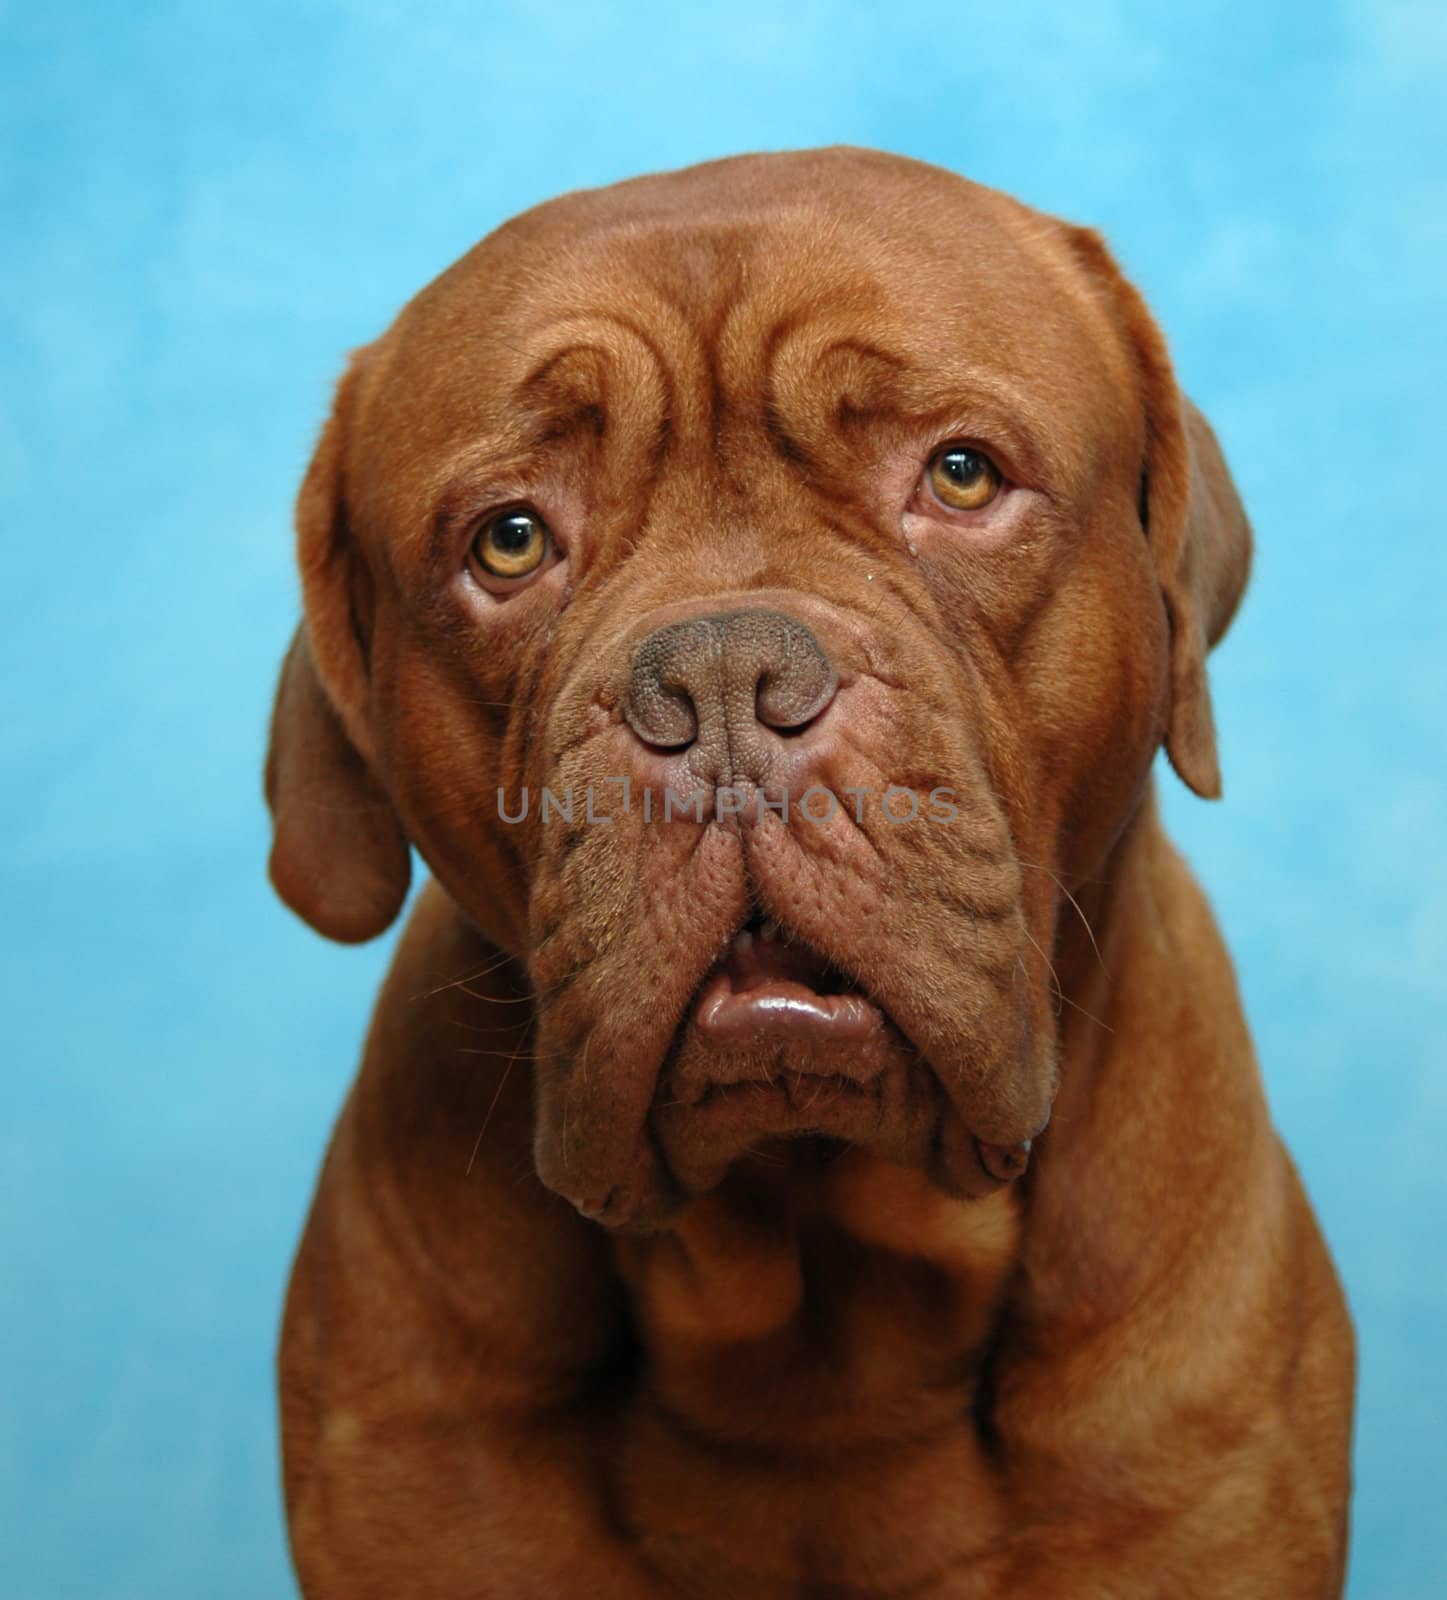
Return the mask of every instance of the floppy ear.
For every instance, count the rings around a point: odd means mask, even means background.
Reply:
[[[394,921],[405,899],[411,872],[409,848],[391,803],[348,736],[317,675],[305,623],[297,631],[282,667],[265,770],[265,793],[273,815],[274,834],[269,866],[271,881],[285,903],[321,933],[340,942],[361,942],[380,934]]]
[[[298,628],[283,664],[273,714],[265,773],[265,794],[275,823],[269,876],[283,902],[321,933],[342,942],[360,942],[379,935],[394,921],[405,899],[411,872],[410,849],[391,802],[368,760],[366,642],[357,612],[358,558],[347,526],[341,463],[359,360],[354,358],[303,484],[297,507],[298,550],[308,619]],[[316,647],[324,640],[328,673]]]
[[[1177,774],[1202,798],[1220,797],[1221,779],[1206,663],[1207,652],[1224,634],[1237,607],[1250,572],[1252,531],[1215,435],[1203,415],[1188,398],[1177,393],[1173,423],[1158,449],[1184,455],[1184,469],[1171,468],[1158,492],[1155,480],[1159,472],[1148,458],[1145,475],[1147,531],[1153,547],[1171,626],[1171,710],[1166,741],[1167,753]],[[1169,480],[1184,478],[1183,488]]]
[[[1139,294],[1121,273],[1099,235],[1088,229],[1071,229],[1071,243],[1076,254],[1107,287],[1135,359],[1145,417],[1146,445],[1141,471],[1140,512],[1170,622],[1170,708],[1164,747],[1178,776],[1201,798],[1219,798],[1221,781],[1206,663],[1207,651],[1223,636],[1240,600],[1249,573],[1252,541],[1250,526],[1216,438],[1204,416],[1178,389],[1164,339]]]

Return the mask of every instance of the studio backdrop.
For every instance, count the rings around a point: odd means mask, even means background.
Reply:
[[[1212,665],[1225,798],[1198,801],[1161,765],[1166,817],[1215,905],[1236,963],[1275,1118],[1298,1163],[1344,1279],[1360,1341],[1352,1600],[1423,1600],[1444,1590],[1440,1505],[1447,1476],[1447,1176],[1447,894],[1444,312],[1447,271],[1447,10],[1411,0],[972,6],[738,2],[721,9],[557,3],[22,3],[0,11],[0,704],[4,704],[0,952],[4,1316],[0,1321],[0,1586],[7,1600],[243,1600],[294,1593],[281,1520],[272,1360],[285,1274],[392,939],[352,950],[325,944],[281,907],[268,886],[261,767],[276,671],[299,614],[291,504],[348,351],[378,334],[409,295],[504,218],[555,193],[736,152],[851,143],[922,157],[1103,232],[1161,320],[1182,383],[1215,422],[1257,534],[1247,602]]]

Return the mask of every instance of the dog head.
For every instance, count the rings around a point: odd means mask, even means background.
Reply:
[[[810,1135],[867,1146],[967,1196],[1009,1180],[1048,1117],[1056,1074],[1050,959],[1065,895],[1100,866],[1138,803],[1160,744],[1194,791],[1220,787],[1204,657],[1234,611],[1249,564],[1249,530],[1209,427],[1177,390],[1160,333],[1098,238],[939,170],[881,154],[838,150],[735,159],[558,199],[506,224],[425,289],[348,369],[298,500],[305,619],[283,669],[268,764],[273,883],[296,911],[334,939],[373,937],[399,912],[413,845],[467,918],[525,967],[536,993],[536,1160],[545,1182],[606,1223],[654,1223],[761,1143]]]

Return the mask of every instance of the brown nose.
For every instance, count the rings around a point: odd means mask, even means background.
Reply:
[[[738,771],[761,778],[769,765],[771,741],[805,731],[834,700],[838,676],[814,634],[800,621],[779,611],[745,609],[666,624],[645,637],[634,652],[625,713],[638,738],[657,750],[689,752],[689,766],[701,775],[727,784]]]

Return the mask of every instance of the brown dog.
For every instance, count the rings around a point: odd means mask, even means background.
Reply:
[[[342,941],[378,935],[403,906],[413,845],[433,871],[402,941],[326,1163],[291,1285],[280,1358],[286,1501],[303,1590],[329,1600],[480,1597],[1323,1597],[1340,1592],[1345,1554],[1353,1349],[1344,1302],[1297,1177],[1271,1126],[1227,957],[1201,893],[1161,832],[1150,786],[1158,747],[1198,794],[1219,792],[1205,653],[1229,622],[1248,572],[1249,529],[1211,431],[1176,388],[1161,335],[1097,238],[935,169],[876,153],[838,150],[732,160],[557,200],[505,225],[421,294],[345,376],[298,502],[306,619],[283,669],[267,772],[278,892],[317,929]]]

